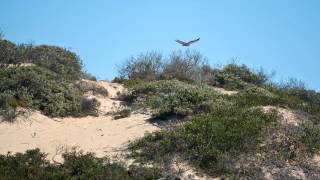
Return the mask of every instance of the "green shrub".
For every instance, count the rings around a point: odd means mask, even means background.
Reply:
[[[82,70],[82,65],[80,60],[78,56],[74,53],[62,48],[54,46],[41,45],[36,47],[32,49],[28,58],[31,59],[31,62],[40,66],[48,69],[54,72],[67,79],[77,79],[82,76],[81,68]]]
[[[100,102],[94,98],[93,99],[89,99],[83,98],[81,102],[81,104],[80,113],[84,113],[82,114],[87,115],[98,116],[98,107],[100,106]]]
[[[93,94],[97,95],[108,96],[108,92],[107,89],[106,89],[102,86],[101,85],[97,85],[96,82],[87,81],[83,80],[80,80],[82,81],[76,83],[76,86],[83,92],[87,92],[91,91]]]
[[[131,88],[135,86],[140,85],[144,82],[143,81],[138,79],[128,79],[130,80],[125,80],[123,83],[124,86],[128,88]]]
[[[12,107],[16,108],[18,105],[18,103],[16,99],[12,95],[5,93],[1,94],[0,95],[0,108],[2,109],[6,109],[10,107]]]
[[[82,69],[82,63],[79,57],[74,53],[62,48],[54,46],[43,45],[39,46],[34,46],[31,44],[23,44],[17,45],[7,40],[0,40],[0,62],[2,65],[7,64],[32,63],[42,67],[50,70],[55,73],[59,74],[58,78],[64,78],[68,80],[74,80],[79,78],[85,76],[85,73],[81,71]]]
[[[237,105],[241,107],[249,107],[258,106],[277,105],[282,105],[284,104],[278,96],[263,88],[251,85],[252,86],[248,86],[244,89],[238,92],[236,96],[230,97],[227,98],[231,100],[232,101],[236,101]]]
[[[9,41],[0,39],[0,66],[5,67],[0,69],[0,93],[3,104],[0,108],[1,114],[6,116],[10,119],[14,119],[16,106],[28,107],[40,110],[45,114],[52,116],[85,115],[96,115],[97,107],[98,103],[95,101],[83,100],[81,91],[73,85],[74,81],[82,77],[89,77],[88,73],[82,72],[82,63],[78,56],[74,53],[60,47],[43,45],[39,46],[34,46],[31,44],[24,44],[16,45]],[[107,95],[107,91],[103,88],[93,87],[94,93]],[[31,63],[35,65],[26,67],[20,66],[21,63]],[[15,107],[9,103],[16,101]],[[10,95],[11,98],[4,99],[6,95]]]
[[[97,81],[97,79],[94,75],[89,73],[85,71],[86,72],[83,72],[82,78],[85,79],[87,79],[93,81]]]
[[[149,107],[158,111],[159,115],[164,114],[175,114],[184,116],[199,113],[201,113],[201,106],[211,100],[219,101],[221,98],[221,96],[217,94],[213,90],[206,86],[200,87],[195,86],[175,80],[163,80],[154,82],[146,83],[134,87],[126,94],[121,99],[129,103],[134,103],[136,108],[143,107]]]
[[[318,119],[316,124],[314,123],[304,123],[302,127],[302,134],[299,136],[297,137],[301,138],[298,140],[303,143],[303,148],[306,148],[308,153],[314,154],[319,152],[320,148],[320,127]]]
[[[159,76],[161,71],[163,62],[162,61],[162,55],[158,53],[154,52],[149,52],[145,54],[141,54],[137,57],[133,57],[129,58],[120,68],[119,71],[120,77],[122,77],[128,79],[138,79],[148,81],[156,80]]]
[[[164,80],[141,84],[134,87],[129,90],[127,94],[122,95],[121,99],[126,102],[135,106],[135,108],[146,107],[156,110],[159,114],[166,114],[168,115],[173,114],[185,116],[204,113],[208,113],[218,105],[236,105],[240,107],[267,106],[265,105],[283,105],[285,104],[278,95],[274,94],[263,88],[252,85],[248,86],[235,95],[233,96],[222,95],[217,93],[207,85],[200,85],[196,86],[175,80]]]
[[[222,152],[230,152],[245,151],[254,149],[260,139],[256,138],[264,132],[271,122],[275,122],[276,118],[275,114],[266,114],[260,109],[256,108],[252,109],[253,108],[246,109],[230,106],[232,107],[221,107],[213,111],[209,114],[201,117],[194,118],[191,123],[187,124],[185,128],[184,135],[190,138],[191,144],[200,143],[198,147],[202,148],[201,143],[209,145],[208,143],[210,143],[218,150]],[[205,140],[208,142],[200,141],[196,142],[198,138]]]
[[[261,70],[257,72],[254,72],[251,70],[245,65],[238,65],[233,63],[225,66],[221,71],[222,72],[232,76],[238,78],[242,81],[246,82],[247,83],[254,84],[260,86],[264,84],[269,80],[269,76]]]
[[[320,93],[313,90],[309,90],[305,88],[302,82],[292,79],[288,82],[283,84],[269,84],[265,86],[265,88],[274,94],[279,97],[280,101],[285,105],[289,107],[294,109],[298,109],[311,114],[316,115],[320,118]]]
[[[7,40],[4,40],[0,39],[0,61],[1,65],[9,63],[16,63],[15,54],[16,47],[15,44]]]
[[[258,71],[254,71],[249,69],[246,65],[240,65],[232,63],[225,66],[221,69],[211,70],[215,73],[211,73],[207,82],[210,85],[222,87],[226,89],[235,90],[240,90],[244,89],[249,86],[255,85],[256,86],[262,86],[266,84],[269,80],[272,75],[269,75],[265,73],[262,69]]]
[[[184,52],[179,51],[171,53],[166,60],[159,54],[155,53],[149,53],[143,54],[135,58],[131,58],[120,67],[119,72],[120,77],[115,78],[114,82],[124,83],[128,80],[139,80],[148,82],[156,80],[168,80],[175,79],[190,83],[199,84],[203,83],[214,86],[219,86],[225,88],[234,90],[243,89],[249,85],[264,86],[269,80],[271,75],[266,74],[263,70],[255,71],[251,70],[245,65],[240,65],[233,63],[225,66],[221,69],[213,68],[208,64],[206,59],[198,52],[187,50]]]
[[[4,36],[4,32],[0,29],[0,40],[3,40],[5,35]]]
[[[0,94],[4,94],[9,92],[16,100],[18,105],[21,106],[31,107],[40,110],[44,113],[51,116],[59,116],[76,115],[85,114],[81,108],[82,92],[71,84],[67,82],[59,80],[56,74],[50,71],[40,67],[34,66],[36,67],[28,67],[6,68],[0,70]],[[91,109],[90,112],[91,115]]]
[[[93,94],[98,95],[96,94],[104,96],[108,96],[109,93],[108,90],[103,87],[95,86],[93,89]]]
[[[123,83],[126,79],[122,77],[114,77],[114,79],[110,82],[115,83],[123,84]]]
[[[209,85],[211,85],[221,87],[230,90],[239,90],[244,89],[247,85],[248,84],[241,80],[239,78],[221,71],[217,71],[212,77]]]
[[[207,66],[206,61],[200,53],[195,51],[186,50],[183,54],[181,51],[175,52],[174,52],[170,55],[169,56],[169,61],[165,63],[161,77],[165,79],[177,79],[181,81],[192,82],[201,82],[202,80],[202,74],[203,66]]]
[[[40,179],[52,173],[52,175],[54,174],[52,171],[52,166],[50,166],[49,161],[45,160],[46,155],[44,153],[40,153],[39,149],[35,149],[37,150],[27,150],[25,154],[19,153],[18,153],[14,156],[10,154],[4,155],[0,155],[0,174],[1,178],[6,179]]]
[[[17,100],[11,95],[7,93],[0,93],[0,116],[4,117],[3,118],[3,121],[7,121],[12,122],[15,118],[17,114],[16,109],[18,105],[18,104]]]
[[[154,163],[166,166],[170,166],[172,158],[179,156],[192,163],[192,165],[202,172],[217,176],[222,175],[233,177],[261,177],[262,172],[260,166],[252,164],[244,169],[234,166],[242,161],[238,158],[262,151],[268,153],[264,158],[270,159],[261,163],[283,163],[289,160],[299,161],[301,157],[311,156],[320,150],[319,111],[319,104],[318,93],[294,86],[287,87],[275,86],[271,84],[264,84],[259,86],[240,81],[246,83],[238,93],[230,96],[217,94],[207,85],[193,85],[175,80],[164,80],[141,84],[130,89],[128,93],[122,97],[125,101],[137,108],[143,107],[155,110],[157,116],[167,120],[170,115],[175,114],[189,117],[184,119],[185,125],[176,126],[150,134],[130,145],[131,156],[143,163]],[[275,111],[268,114],[256,107],[269,106],[285,106],[313,114],[313,119],[311,123],[304,122],[300,127],[290,127],[286,130],[277,123]],[[280,142],[273,142],[265,148],[259,146],[262,142],[279,131],[284,132],[279,138]]]
[[[158,132],[148,135],[142,139],[130,145],[131,155],[136,158],[140,162],[147,162],[154,161],[160,163],[164,163],[174,156],[174,154],[179,154],[187,160],[189,160],[194,166],[199,168],[212,175],[221,175],[225,173],[230,173],[234,170],[229,166],[229,160],[236,159],[235,157],[240,154],[255,151],[262,138],[266,136],[269,132],[268,127],[272,126],[276,121],[276,117],[275,113],[266,114],[257,108],[244,109],[236,106],[221,106],[214,110],[209,114],[194,118],[179,130]]]
[[[139,79],[126,79],[119,77],[115,77],[112,81],[112,83],[118,83],[122,84],[126,87],[128,88],[132,88],[133,87],[141,84],[145,82],[144,81]]]
[[[149,179],[170,178],[170,176],[160,172],[160,170],[156,168],[149,168],[141,166],[132,165],[127,168],[123,163],[117,162],[111,163],[108,158],[97,158],[91,153],[73,152],[65,153],[63,154],[64,162],[63,164],[52,164],[45,159],[46,155],[40,152],[38,148],[33,150],[29,150],[24,153],[18,153],[14,155],[9,154],[5,155],[0,155],[0,175],[1,179],[13,179],[11,180],[20,179],[48,179],[52,180],[59,179],[105,179],[116,180],[129,179],[133,180],[137,179]]]
[[[32,44],[18,44],[17,46],[16,44],[15,55],[15,64],[26,63],[33,63],[33,60],[29,58],[31,53],[33,50],[35,46]]]
[[[183,125],[178,124],[171,127],[171,122],[167,124],[170,128],[150,134],[130,145],[131,156],[141,163],[153,163],[170,166],[172,158],[179,156],[190,162],[199,170],[214,175],[224,175],[237,178],[261,177],[263,173],[260,164],[270,162],[248,162],[250,167],[235,167],[235,164],[241,162],[242,158],[262,151],[268,154],[260,158],[269,158],[271,162],[280,164],[290,160],[299,161],[297,157],[305,157],[319,151],[319,144],[320,135],[318,126],[320,117],[320,93],[306,89],[300,82],[292,81],[286,84],[273,84],[269,82],[270,76],[262,70],[258,71],[250,70],[246,65],[229,64],[220,69],[215,69],[204,63],[193,63],[193,59],[187,59],[184,53],[169,58],[168,62],[164,63],[163,70],[156,81],[140,83],[130,87],[128,93],[121,96],[121,99],[134,108],[151,108],[155,114],[157,119],[161,118],[167,120],[174,115],[182,117]],[[266,113],[257,107],[269,105],[287,107],[312,114],[315,120],[309,124],[304,122],[300,127],[290,127],[288,132],[276,122],[276,112]],[[219,86],[227,89],[238,90],[238,94],[229,96],[215,93],[209,86]],[[277,135],[280,131],[285,133],[279,135],[280,142],[272,142],[268,148],[260,147],[261,142],[272,135]],[[123,83],[129,79],[119,78],[115,80]],[[183,68],[186,64],[188,69]],[[292,147],[297,148],[292,151]]]
[[[260,87],[252,84],[248,84],[235,95],[230,96],[217,94],[209,87],[205,85],[192,85],[175,80],[169,81],[158,81],[147,83],[133,87],[122,99],[138,107],[144,107],[156,110],[158,116],[168,116],[172,114],[176,114],[186,116],[184,125],[171,128],[150,134],[130,145],[131,156],[143,163],[151,162],[169,166],[173,158],[177,155],[192,163],[193,166],[211,175],[224,175],[232,177],[246,177],[257,174],[262,172],[259,166],[248,167],[244,176],[242,170],[233,165],[240,161],[240,155],[246,155],[254,154],[261,151],[268,152],[276,149],[278,154],[266,153],[271,162],[278,163],[282,163],[288,160],[295,160],[299,157],[305,157],[305,155],[311,155],[319,151],[320,145],[319,144],[320,134],[318,130],[319,116],[311,116],[314,118],[310,124],[304,123],[298,128],[289,127],[290,131],[285,131],[284,137],[280,137],[281,143],[272,143],[268,149],[264,149],[259,146],[265,139],[277,131],[280,131],[275,111],[268,114],[256,107],[263,106],[284,106],[295,107],[306,111],[314,108],[315,113],[318,106],[317,94],[304,89],[296,90],[291,88],[287,89],[265,85]],[[312,93],[313,99],[308,98]],[[293,151],[291,146],[296,147]]]
[[[132,110],[128,108],[125,108],[119,111],[114,114],[114,119],[119,119],[129,117],[131,114]]]

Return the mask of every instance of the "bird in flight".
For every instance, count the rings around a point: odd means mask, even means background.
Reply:
[[[175,40],[175,41],[183,46],[190,46],[191,44],[196,42],[200,40],[200,38],[197,38],[197,39],[189,41],[190,42],[186,42],[179,40]]]

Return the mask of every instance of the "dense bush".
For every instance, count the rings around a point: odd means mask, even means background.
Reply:
[[[132,57],[127,60],[123,66],[119,69],[120,77],[124,78],[133,79],[138,79],[148,81],[157,80],[161,72],[163,63],[162,60],[162,55],[159,54],[155,52],[150,52],[148,53],[139,55],[138,57]]]
[[[266,84],[269,80],[272,75],[265,73],[262,69],[258,71],[254,71],[250,69],[245,65],[240,65],[233,63],[225,66],[221,69],[211,70],[215,73],[211,73],[211,75],[207,83],[208,84],[210,85],[222,87],[226,89],[237,90],[245,89],[246,87],[251,85],[262,86]]]
[[[257,152],[259,148],[257,147],[262,141],[279,128],[276,118],[276,113],[272,112],[268,114],[257,107],[262,106],[290,106],[287,100],[276,91],[269,88],[264,88],[251,84],[246,86],[235,95],[225,95],[219,94],[206,85],[193,85],[183,82],[175,80],[164,80],[141,84],[133,87],[129,90],[127,94],[123,96],[123,100],[136,107],[150,108],[154,110],[156,116],[166,120],[170,119],[171,114],[186,116],[184,125],[171,128],[148,135],[142,139],[130,145],[131,155],[140,162],[152,162],[164,165],[170,165],[172,159],[176,156],[180,156],[192,163],[194,167],[213,175],[227,175],[239,177],[240,170],[234,166],[239,159],[240,154],[248,154]],[[320,148],[319,142],[320,136],[320,131],[317,130],[319,122],[319,118],[315,116],[311,124],[303,124],[299,130],[293,131],[292,135],[287,134],[281,143],[274,146],[279,152],[285,154],[281,157],[284,161],[292,157],[287,155],[290,151],[291,141],[295,143],[297,153],[300,151],[306,154],[317,152]],[[250,171],[252,174],[261,173],[261,169],[257,166],[245,170]],[[273,159],[274,162],[280,163],[279,159]]]
[[[11,64],[32,63],[50,70],[55,73],[59,74],[60,78],[64,78],[68,80],[72,80],[77,79],[86,75],[82,70],[82,63],[79,57],[74,53],[62,48],[54,46],[42,45],[38,46],[34,46],[31,44],[23,44],[17,45],[7,40],[0,40],[0,62],[3,66],[3,64]]]
[[[213,91],[210,87],[206,86],[196,86],[175,80],[163,80],[143,84],[133,87],[128,93],[122,96],[123,100],[129,103],[134,103],[134,106],[138,107],[150,107],[156,110],[160,114],[173,114],[185,116],[188,115],[200,113],[206,110],[203,108],[208,102],[213,101],[217,101],[221,100],[221,96]]]
[[[232,63],[234,64],[229,64],[222,68],[221,72],[238,78],[243,81],[247,83],[254,84],[260,86],[267,82],[269,78],[267,74],[262,71],[264,70],[257,71],[259,72],[254,72],[251,70],[245,65],[239,65]]]
[[[82,77],[83,79],[87,79],[93,81],[97,81],[97,78],[93,75],[86,71],[84,71]]]
[[[80,114],[85,115],[99,116],[98,115],[99,111],[98,110],[99,105],[100,107],[100,102],[94,98],[92,99],[90,99],[82,98],[80,110]]]
[[[132,88],[133,87],[141,84],[145,82],[144,81],[139,79],[127,79],[116,77],[112,80],[112,83],[118,83],[122,84],[126,87],[128,88]]]
[[[248,84],[241,80],[240,79],[239,77],[236,77],[221,71],[218,71],[210,78],[209,85],[221,87],[230,90],[239,90],[244,89],[247,85]]]
[[[239,91],[236,96],[230,97],[225,97],[228,99],[234,100],[237,102],[236,104],[241,107],[249,107],[258,106],[277,105],[285,105],[285,103],[281,101],[280,97],[271,92],[263,88],[255,86],[249,85],[251,86],[248,86],[244,89]]]
[[[176,80],[162,80],[148,83],[144,83],[133,87],[125,94],[121,96],[121,99],[137,108],[142,107],[146,107],[154,109],[160,114],[175,114],[184,116],[210,112],[216,105],[236,105],[243,108],[248,107],[272,105],[286,105],[286,103],[277,95],[263,88],[257,86],[251,85],[246,86],[243,90],[239,91],[236,95],[232,96],[224,95],[218,93],[212,89],[207,85],[193,85]]]
[[[162,164],[170,164],[170,160],[177,155],[181,155],[199,169],[211,174],[219,175],[224,174],[239,175],[240,171],[233,166],[238,159],[238,155],[253,152],[262,139],[269,133],[277,128],[274,113],[266,114],[256,107],[269,105],[287,107],[300,110],[316,115],[312,124],[305,124],[292,134],[288,134],[280,144],[274,146],[281,153],[291,153],[289,147],[292,141],[297,149],[295,152],[314,153],[320,150],[319,140],[320,134],[317,129],[320,117],[320,96],[318,92],[307,90],[300,82],[294,81],[278,85],[269,83],[270,76],[263,71],[252,71],[246,65],[229,64],[220,69],[212,68],[204,62],[201,56],[195,56],[189,59],[187,54],[176,53],[172,55],[164,65],[159,77],[158,81],[135,84],[122,99],[135,107],[142,107],[154,109],[157,117],[169,116],[173,114],[185,116],[192,120],[179,128],[175,127],[171,130],[165,130],[151,134],[134,143],[130,147],[133,156],[141,162],[154,162]],[[231,96],[219,95],[211,90],[207,85],[240,91],[235,95]],[[257,174],[259,167],[255,167],[251,173]],[[120,83],[135,79],[127,79],[123,78]],[[179,80],[161,81],[161,79],[175,79]],[[288,160],[289,156],[283,159]],[[276,160],[274,162],[281,163]]]
[[[29,150],[24,153],[18,153],[14,155],[9,154],[7,155],[0,155],[0,175],[1,179],[15,180],[24,179],[48,179],[52,180],[65,179],[108,179],[112,180],[135,179],[150,179],[169,178],[170,176],[162,174],[157,168],[148,168],[140,166],[132,165],[127,168],[123,163],[115,162],[111,162],[106,158],[96,158],[93,153],[71,152],[63,154],[64,162],[63,164],[52,164],[45,159],[46,155],[40,152],[38,148],[33,150]]]
[[[17,111],[16,111],[18,104],[17,100],[10,94],[4,93],[0,93],[0,116],[2,116],[4,121],[8,121],[11,122],[15,119],[17,115]]]
[[[132,111],[130,108],[125,108],[123,109],[122,109],[114,113],[114,119],[118,119],[125,118],[130,116]]]
[[[130,80],[125,80],[123,83],[124,86],[128,88],[129,88],[139,85],[143,84],[144,81],[137,79],[128,79]]]
[[[80,115],[85,112],[90,112],[92,115],[92,109],[88,110],[81,108],[82,95],[81,91],[68,82],[62,81],[58,81],[58,75],[50,71],[40,67],[34,66],[36,67],[28,67],[6,68],[0,70],[0,94],[9,94],[12,98],[16,102],[17,106],[30,107],[41,110],[43,112],[48,115],[55,116]],[[91,107],[94,109],[97,107]],[[9,106],[13,107],[12,105]]]
[[[207,67],[206,61],[201,54],[195,51],[190,51],[188,50],[184,53],[180,52],[182,51],[174,52],[169,56],[169,60],[165,63],[164,68],[162,74],[161,73],[162,78],[169,79],[177,79],[181,81],[194,82],[201,82],[203,78],[203,71],[202,73],[203,68],[202,67],[206,65]]]
[[[1,103],[0,110],[0,115],[4,116],[6,120],[13,120],[16,115],[16,108],[18,106],[38,109],[48,115],[55,116],[60,116],[75,115],[79,116],[86,115],[96,115],[98,103],[94,100],[83,100],[82,93],[78,88],[74,86],[75,80],[85,77],[92,77],[87,73],[82,71],[82,63],[78,56],[74,53],[60,47],[43,45],[39,46],[34,46],[31,44],[23,44],[17,45],[7,40],[0,39],[0,66],[2,67],[0,70],[0,99]],[[100,88],[93,88],[94,92],[100,94],[107,95],[107,90]],[[22,65],[24,62],[29,64]]]
[[[320,93],[313,90],[308,90],[301,81],[295,80],[296,79],[292,79],[287,82],[280,84],[269,84],[264,87],[266,89],[279,97],[280,101],[285,105],[289,107],[294,109],[298,109],[311,114],[316,115],[320,118]]]
[[[0,28],[0,39],[1,41],[4,37],[4,34],[2,30]]]
[[[29,61],[33,63],[51,70],[52,71],[60,75],[60,76],[64,76],[68,78],[69,79],[78,79],[82,74],[81,72],[82,66],[81,62],[78,56],[74,53],[62,48],[54,46],[41,45],[36,47],[32,49],[28,57],[31,61]]]
[[[1,64],[12,63],[16,63],[15,56],[15,44],[7,40],[4,40],[0,39],[0,62]]]
[[[320,148],[320,128],[319,119],[317,119],[317,122],[313,123],[307,122],[309,123],[304,123],[302,126],[302,130],[303,130],[300,136],[298,136],[299,140],[302,144],[302,148],[306,148],[308,152],[312,153],[310,154],[315,154],[319,152]],[[298,135],[296,134],[295,134],[296,136]]]
[[[94,94],[96,94],[104,96],[108,96],[108,91],[103,86],[99,85],[95,82],[90,81],[86,80],[82,80],[78,82],[77,81],[76,85],[80,90],[84,92],[88,92],[90,91]]]
[[[120,67],[119,72],[120,77],[115,79],[116,81],[120,82],[127,82],[123,80],[138,80],[149,81],[163,79],[177,79],[182,81],[195,82],[201,81],[202,76],[202,67],[206,65],[206,61],[205,60],[200,53],[193,51],[188,50],[183,53],[180,51],[172,53],[167,59],[163,58],[161,54],[154,52],[139,55],[138,57],[132,57],[129,59]]]
[[[262,137],[268,135],[268,126],[272,126],[276,119],[275,113],[267,114],[263,113],[260,109],[244,109],[234,106],[221,106],[214,110],[209,114],[194,118],[179,130],[158,132],[147,136],[141,140],[139,140],[130,145],[132,156],[143,162],[155,162],[161,164],[172,159],[175,154],[180,154],[184,159],[188,160],[196,167],[198,167],[210,174],[215,175],[227,174],[233,171],[231,164],[235,163],[237,155],[244,153],[255,151]]]
[[[240,65],[233,63],[227,65],[220,69],[211,67],[207,62],[207,61],[199,52],[187,50],[184,52],[178,51],[171,54],[166,58],[162,58],[161,54],[153,53],[142,54],[136,58],[131,58],[128,60],[120,67],[119,72],[120,77],[115,78],[114,81],[122,83],[128,82],[128,80],[136,80],[149,82],[153,80],[174,79],[190,83],[197,84],[204,83],[209,85],[221,87],[234,90],[243,89],[251,84],[259,86],[263,86],[270,79],[270,75],[266,74],[263,70],[255,71],[250,70],[246,65]]]

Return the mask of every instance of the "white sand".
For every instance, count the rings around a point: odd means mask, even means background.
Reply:
[[[223,94],[224,95],[233,95],[239,93],[236,91],[232,91],[226,90],[223,88],[216,87],[212,87],[213,89],[219,93]]]
[[[27,118],[20,116],[15,123],[10,123],[4,122],[0,123],[0,153],[5,154],[9,151],[14,152],[23,152],[28,149],[37,148],[46,153],[48,153],[48,159],[51,160],[61,162],[61,158],[60,154],[66,150],[76,147],[78,150],[82,150],[86,152],[94,152],[99,157],[106,155],[112,156],[122,152],[128,142],[144,136],[145,132],[152,132],[160,129],[146,121],[151,116],[143,114],[132,114],[130,117],[116,120],[113,120],[111,115],[106,116],[105,113],[116,110],[120,102],[113,99],[116,95],[118,91],[123,91],[124,89],[121,85],[99,81],[96,83],[106,88],[109,92],[109,97],[96,96],[96,97],[101,103],[100,111],[102,112],[99,117],[94,117],[90,116],[81,118],[66,117],[68,118],[55,118],[53,119],[43,115],[37,111],[33,111],[29,117]],[[93,97],[93,95],[87,95]]]
[[[278,120],[280,121],[281,125],[289,125],[298,126],[302,123],[302,119],[305,119],[302,114],[298,114],[298,113],[291,110],[290,110],[283,108],[271,106],[265,106],[264,105],[263,110],[267,112],[272,110],[276,110],[278,114]]]

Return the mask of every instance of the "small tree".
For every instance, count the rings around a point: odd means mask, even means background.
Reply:
[[[14,63],[16,62],[15,55],[16,45],[13,43],[7,40],[1,39],[0,37],[0,63],[3,64]]]
[[[2,30],[0,28],[0,39],[1,41],[4,37],[4,34]]]
[[[27,57],[25,57],[33,63],[37,65],[48,69],[68,79],[78,79],[82,74],[82,62],[80,58],[75,53],[70,51],[66,49],[55,46],[42,45],[40,46],[33,47],[31,52],[29,52]]]
[[[32,63],[32,60],[29,58],[32,52],[34,47],[35,47],[34,45],[30,43],[31,44],[20,44],[16,45],[15,57],[15,61],[18,63]]]
[[[163,65],[162,60],[162,55],[158,53],[153,51],[154,52],[149,52],[145,54],[141,54],[137,57],[132,57],[127,60],[120,68],[119,73],[122,78],[133,79],[138,79],[148,81],[156,80],[159,76],[162,70]]]
[[[0,116],[3,116],[3,120],[6,121],[12,122],[16,117],[17,115],[17,111],[16,111],[18,104],[17,100],[10,94],[5,93],[1,93],[0,96]]]
[[[206,60],[199,52],[186,50],[183,54],[181,51],[175,52],[174,52],[169,56],[169,60],[168,61],[164,66],[163,75],[165,78],[170,78],[168,79],[175,78],[184,81],[191,81],[198,82],[202,81],[202,70],[205,65],[207,65]]]
[[[243,64],[241,65],[239,65],[235,63],[232,63],[227,65],[220,71],[223,73],[239,79],[247,83],[251,83],[259,86],[264,84],[269,80],[272,75],[267,75],[269,74],[265,73],[263,69],[261,69],[257,71],[252,71],[250,68]]]

